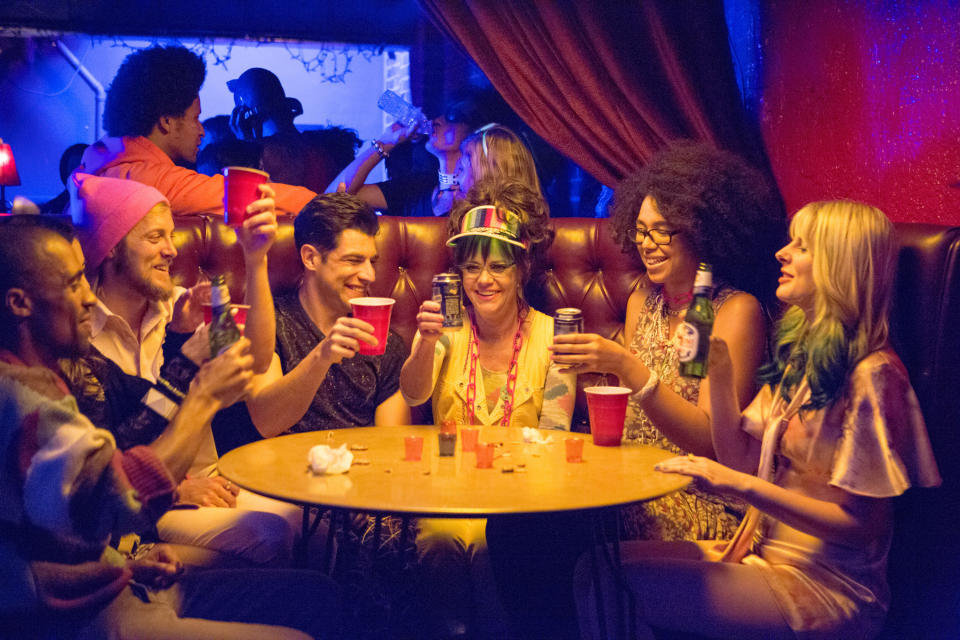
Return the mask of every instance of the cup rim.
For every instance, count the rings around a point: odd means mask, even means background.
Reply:
[[[595,386],[583,388],[585,393],[591,393],[597,395],[605,395],[609,396],[616,395],[628,395],[632,393],[632,389],[620,386],[610,386],[599,385]]]
[[[248,167],[238,166],[228,166],[223,168],[222,172],[225,178],[230,170],[234,170],[234,172],[245,172],[257,174],[263,176],[268,182],[270,177],[268,173],[264,171]]]
[[[365,306],[391,306],[395,304],[396,300],[392,298],[382,297],[358,297],[350,300],[350,305]]]

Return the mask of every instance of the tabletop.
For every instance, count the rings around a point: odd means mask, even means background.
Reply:
[[[675,454],[652,447],[633,444],[611,447],[594,446],[590,435],[560,431],[537,431],[548,443],[525,443],[519,427],[480,426],[480,441],[497,443],[493,468],[477,469],[475,454],[461,452],[459,432],[454,457],[439,457],[437,426],[380,426],[300,433],[261,440],[240,447],[219,458],[219,473],[246,490],[297,504],[401,515],[467,517],[592,509],[632,503],[656,498],[686,487],[690,478],[654,471],[654,464]],[[307,452],[318,443],[337,447],[345,443],[354,454],[353,464],[346,474],[318,475],[308,469]],[[404,461],[404,436],[421,435],[425,439],[421,461]],[[582,463],[567,463],[565,453],[565,438],[584,439]]]

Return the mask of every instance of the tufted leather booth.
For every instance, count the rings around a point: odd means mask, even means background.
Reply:
[[[956,461],[960,448],[960,228],[918,224],[897,224],[901,247],[893,315],[893,342],[908,369],[923,408],[945,484],[939,491],[919,492],[900,505],[898,539],[891,561],[891,579],[896,597],[889,627],[894,638],[902,631],[913,637],[925,625],[956,624],[958,554],[943,543],[957,534],[948,515],[960,513],[960,494]],[[556,237],[548,255],[544,278],[528,288],[527,297],[539,310],[549,313],[565,305],[583,309],[586,329],[612,338],[622,333],[626,300],[643,271],[635,256],[625,255],[612,240],[606,220],[568,218],[555,220]],[[392,327],[409,343],[415,331],[415,315],[421,301],[430,296],[432,275],[448,270],[450,255],[445,246],[446,219],[382,217],[379,241],[380,258],[372,294],[396,298]],[[232,232],[216,219],[187,216],[178,219],[175,239],[180,251],[173,270],[177,282],[187,287],[195,282],[200,268],[209,274],[230,273],[232,288],[242,283],[242,254]],[[285,220],[270,255],[271,283],[275,292],[295,286],[300,273],[299,258],[294,248],[292,224]],[[233,299],[242,299],[242,291],[232,289]]]

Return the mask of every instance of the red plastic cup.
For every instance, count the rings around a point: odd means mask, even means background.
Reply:
[[[476,443],[476,468],[492,468],[492,464],[494,456],[495,447],[494,443]]]
[[[566,461],[569,463],[578,463],[582,462],[583,446],[584,440],[581,438],[570,437],[565,439],[565,443]]]
[[[246,218],[246,206],[261,198],[258,186],[269,181],[269,173],[245,167],[230,166],[223,169],[224,179],[224,221],[228,226],[238,227],[242,225]]]
[[[404,438],[405,454],[405,460],[412,461],[417,461],[421,460],[424,441],[422,436],[407,436]]]
[[[478,429],[465,427],[461,429],[461,436],[462,452],[468,452],[475,451],[477,446],[479,431]]]
[[[354,317],[366,321],[374,327],[374,335],[378,342],[376,346],[372,346],[363,341],[359,341],[359,354],[368,355],[382,355],[385,351],[392,310],[395,300],[390,298],[360,297],[350,300]]]
[[[451,419],[442,420],[440,432],[450,434],[457,434],[457,429],[455,421]]]
[[[597,386],[585,388],[586,392],[590,425],[594,444],[600,446],[619,446],[621,443],[627,405],[631,390],[624,387]]]
[[[235,310],[234,315],[234,320],[243,333],[246,322],[248,312],[250,308],[250,305],[240,304],[231,304],[231,309]],[[210,324],[212,321],[212,304],[201,304],[204,320],[204,324]]]

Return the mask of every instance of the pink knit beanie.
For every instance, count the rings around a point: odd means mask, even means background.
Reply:
[[[149,211],[152,207],[161,202],[168,203],[164,195],[153,187],[131,180],[95,176],[76,172],[70,179],[71,214],[86,260],[88,273],[93,273],[110,252]]]

